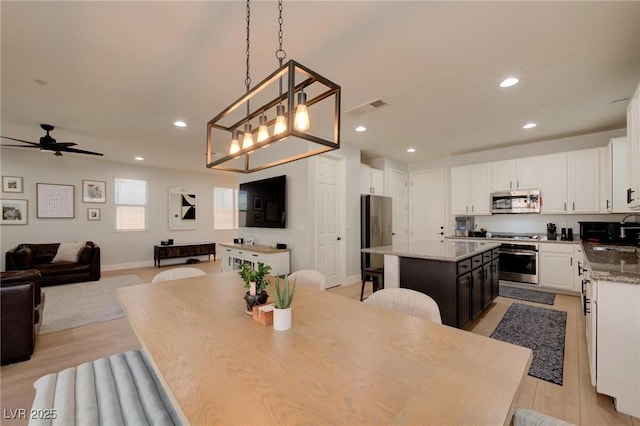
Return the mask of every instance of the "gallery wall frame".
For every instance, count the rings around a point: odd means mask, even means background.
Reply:
[[[91,221],[96,221],[100,220],[100,209],[98,208],[88,208],[87,211],[87,219]]]
[[[106,203],[106,182],[102,181],[88,180],[83,180],[82,183],[83,203]]]
[[[37,183],[36,214],[36,218],[75,218],[75,185],[41,183]]]
[[[24,199],[1,199],[0,202],[2,213],[0,220],[0,224],[5,225],[26,225],[28,222],[28,200]]]
[[[2,176],[2,191],[9,193],[23,193],[23,178],[15,176]]]

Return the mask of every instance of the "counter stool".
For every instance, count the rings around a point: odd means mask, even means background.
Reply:
[[[369,278],[372,282],[372,292],[376,291],[384,288],[384,267],[378,267],[376,268],[364,268],[363,271],[360,301],[362,301],[364,292],[365,284]]]

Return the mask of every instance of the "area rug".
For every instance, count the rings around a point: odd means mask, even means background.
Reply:
[[[517,303],[513,303],[509,308],[500,322],[490,337],[499,340],[532,349],[533,353],[533,359],[528,375],[562,386],[563,380],[564,347],[567,312]]]
[[[95,281],[55,286],[43,287],[42,291],[46,294],[45,304],[40,334],[49,333],[62,330],[110,320],[123,317],[124,313],[117,298],[116,289],[120,287],[135,285],[144,282],[135,275],[122,275],[124,276],[110,277]]]
[[[544,304],[553,305],[554,301],[555,295],[554,293],[531,290],[501,285],[499,287],[499,296]]]

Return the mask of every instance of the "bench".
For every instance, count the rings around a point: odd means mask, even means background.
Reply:
[[[77,425],[175,425],[182,424],[178,415],[152,368],[145,353],[141,350],[116,354],[38,378],[34,384],[36,391],[29,425],[48,425],[52,424]]]

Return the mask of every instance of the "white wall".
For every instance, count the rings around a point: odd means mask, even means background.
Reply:
[[[111,162],[86,156],[66,155],[58,157],[33,150],[2,148],[0,161],[3,175],[22,176],[24,193],[2,193],[3,199],[28,199],[28,225],[0,225],[0,245],[2,252],[2,269],[4,270],[4,253],[19,243],[39,243],[84,240],[92,240],[101,247],[101,259],[104,270],[153,265],[153,246],[172,237],[175,243],[186,242],[230,242],[237,234],[237,230],[227,231],[213,231],[213,186],[237,188],[238,177],[234,174],[225,174],[207,170],[203,161],[203,173],[193,173]],[[144,232],[115,232],[114,177],[148,180],[148,230]],[[36,183],[51,183],[75,185],[75,219],[36,219]],[[197,196],[197,213],[198,227],[194,230],[170,230],[168,226],[168,189],[173,186],[183,186],[195,189]],[[105,181],[107,202],[103,204],[82,202],[82,179]],[[87,221],[87,208],[100,208],[101,221]],[[163,261],[163,264],[182,263],[186,259],[177,259],[172,261]]]
[[[290,267],[292,271],[314,267],[315,250],[314,241],[315,205],[314,187],[315,183],[315,156],[262,171],[240,176],[240,183],[282,175],[287,175],[287,227],[283,229],[257,228],[240,228],[240,235],[246,238],[254,238],[255,243],[267,245],[278,242],[287,244],[291,251]],[[346,175],[346,208],[347,214],[345,222],[346,234],[344,238],[346,246],[346,273],[348,277],[360,275],[360,195],[359,191],[360,173],[359,163],[360,155],[358,148],[341,142],[341,149],[329,153],[325,155],[344,159]]]

